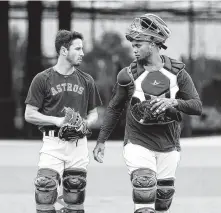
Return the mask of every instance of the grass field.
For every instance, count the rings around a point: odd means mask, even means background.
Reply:
[[[216,136],[210,137],[185,139],[181,139],[182,153],[180,165],[177,171],[176,194],[171,209],[171,213],[220,213],[221,193],[221,137]],[[37,172],[38,152],[43,144],[39,141],[28,141],[2,140],[0,143],[0,213],[35,213],[34,193],[33,180]],[[89,145],[91,160],[88,170],[88,178],[87,195],[85,205],[86,213],[133,213],[133,205],[131,193],[131,187],[127,170],[122,157],[122,142],[107,142],[106,153],[103,164],[99,164],[92,159],[92,151],[96,142],[90,140]]]

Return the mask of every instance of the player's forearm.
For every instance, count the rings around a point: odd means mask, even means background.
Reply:
[[[50,125],[53,125],[57,126],[58,125],[57,122],[58,117],[57,119],[57,117],[44,115],[41,113],[35,110],[31,110],[33,111],[26,111],[25,114],[25,120],[30,123],[36,125],[45,125],[43,126],[48,125],[46,126]]]
[[[97,143],[105,143],[105,141],[107,141],[110,135],[114,129],[117,124],[122,113],[122,110],[116,110],[109,106],[108,106],[106,110],[102,126],[101,127],[97,141]]]
[[[191,115],[201,115],[202,111],[202,104],[200,100],[198,99],[192,99],[188,100],[177,100],[178,104],[177,109],[181,111],[186,114]]]
[[[103,143],[107,140],[117,124],[119,120],[124,109],[125,109],[128,98],[128,94],[127,90],[124,87],[118,86],[116,88],[115,94],[110,101],[108,106],[105,112],[103,123],[101,127],[99,135],[97,141],[99,143]]]
[[[93,125],[97,122],[98,118],[98,113],[96,112],[92,112],[94,113],[89,113],[86,120],[87,126],[89,128],[93,127]]]
[[[177,107],[178,109],[186,114],[193,115],[201,115],[202,111],[202,103],[200,99],[199,95],[191,78],[189,74],[184,70],[185,71],[180,72],[179,76],[178,77],[178,84],[180,89],[178,97],[178,105]]]

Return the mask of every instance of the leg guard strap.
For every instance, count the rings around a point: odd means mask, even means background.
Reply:
[[[167,211],[170,207],[172,202],[173,196],[175,192],[174,181],[174,179],[167,179],[163,180],[158,180],[157,185],[158,183],[157,189],[157,193],[155,205],[155,209],[158,211]]]
[[[85,213],[85,211],[83,210],[69,210],[71,209],[62,208],[61,210],[56,213]]]
[[[155,213],[155,210],[153,208],[145,207],[143,208],[138,209],[133,213]]]
[[[48,211],[42,210],[37,210],[37,213],[57,213],[55,209],[53,210],[46,210]]]

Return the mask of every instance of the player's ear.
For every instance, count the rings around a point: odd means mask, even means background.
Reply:
[[[67,52],[68,52],[67,48],[66,48],[63,46],[62,45],[60,52],[61,55],[67,56]]]
[[[154,44],[156,43],[151,42],[153,43],[150,44],[151,48],[152,48],[157,45]]]
[[[151,44],[150,42],[150,50],[152,53],[153,48],[156,47],[156,44],[152,42]]]

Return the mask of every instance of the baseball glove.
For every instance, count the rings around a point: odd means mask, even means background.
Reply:
[[[89,137],[92,133],[91,132],[87,127],[86,123],[82,117],[80,116],[79,112],[77,112],[69,107],[67,108],[65,108],[65,118],[64,123],[59,130],[58,135],[59,138],[66,141],[74,141],[84,137],[85,136]]]
[[[131,111],[132,115],[136,121],[137,120],[140,123],[147,125],[160,124],[165,124],[175,121],[173,120],[180,121],[181,121],[181,115],[179,111],[174,108],[170,108],[159,114],[153,115],[153,112],[150,110],[152,105],[150,103],[151,100],[145,100],[147,101],[139,102],[135,103],[131,108]]]

